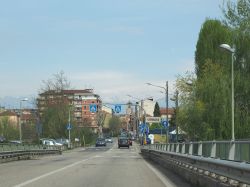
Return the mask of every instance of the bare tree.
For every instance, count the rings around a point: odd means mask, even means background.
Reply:
[[[68,117],[70,109],[70,102],[66,96],[65,98],[64,91],[65,90],[70,89],[70,83],[62,70],[60,72],[53,75],[52,78],[42,82],[44,84],[41,86],[40,93],[41,91],[40,96],[37,101],[38,101],[38,104],[39,116],[43,125],[43,136],[57,138],[62,137],[66,137],[67,132],[65,127],[68,122]]]
[[[71,84],[67,77],[66,77],[64,72],[62,71],[60,71],[60,72],[53,75],[52,78],[51,78],[47,80],[43,80],[42,82],[43,84],[41,88],[41,92],[54,91],[59,92],[66,89],[70,89],[71,88]]]

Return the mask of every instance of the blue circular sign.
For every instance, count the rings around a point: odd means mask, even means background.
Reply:
[[[162,124],[166,129],[168,126],[168,122],[169,121],[165,120],[163,122],[162,120]]]

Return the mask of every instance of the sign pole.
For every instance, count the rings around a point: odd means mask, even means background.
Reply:
[[[70,131],[71,127],[70,120],[71,122],[70,115],[70,109],[69,107],[69,112],[68,125],[69,136],[68,147],[70,149],[71,142]]]

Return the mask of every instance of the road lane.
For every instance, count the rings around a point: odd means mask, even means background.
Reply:
[[[80,160],[86,159],[90,157],[96,153],[94,152],[84,152],[84,149],[81,148],[70,152],[66,152],[61,155],[52,156],[40,157],[36,159],[30,160],[24,160],[0,164],[0,186],[14,186],[14,185],[47,173],[74,163]]]
[[[10,163],[0,165],[0,186],[44,186],[42,187],[51,186],[70,186],[74,187],[91,186],[95,187],[112,186],[116,187],[131,186],[139,187],[141,186],[145,187],[149,186],[160,187],[166,186],[171,187],[176,185],[164,175],[156,168],[144,160],[139,153],[139,146],[135,144],[128,149],[126,148],[117,149],[117,143],[109,144],[108,147],[96,148],[95,147],[83,149],[83,148],[62,154],[64,155],[47,157],[36,160],[21,161]],[[183,187],[188,186],[182,182],[179,186]]]

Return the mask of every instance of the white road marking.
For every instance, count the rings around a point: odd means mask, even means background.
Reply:
[[[139,156],[135,155],[133,155],[128,157],[132,158],[139,158]]]
[[[166,187],[177,187],[173,182],[169,180],[160,172],[154,167],[148,163],[144,160],[144,161],[148,168],[154,172],[157,177],[161,180]]]
[[[122,156],[112,156],[112,158],[120,158]]]
[[[103,158],[104,156],[97,155],[93,158]]]
[[[90,158],[82,160],[66,166],[56,170],[50,172],[39,176],[32,179],[19,184],[14,186],[15,187],[21,187],[29,184],[39,180],[46,177],[50,176],[54,174],[62,171],[75,166],[82,163],[92,159],[94,157],[90,157]]]

